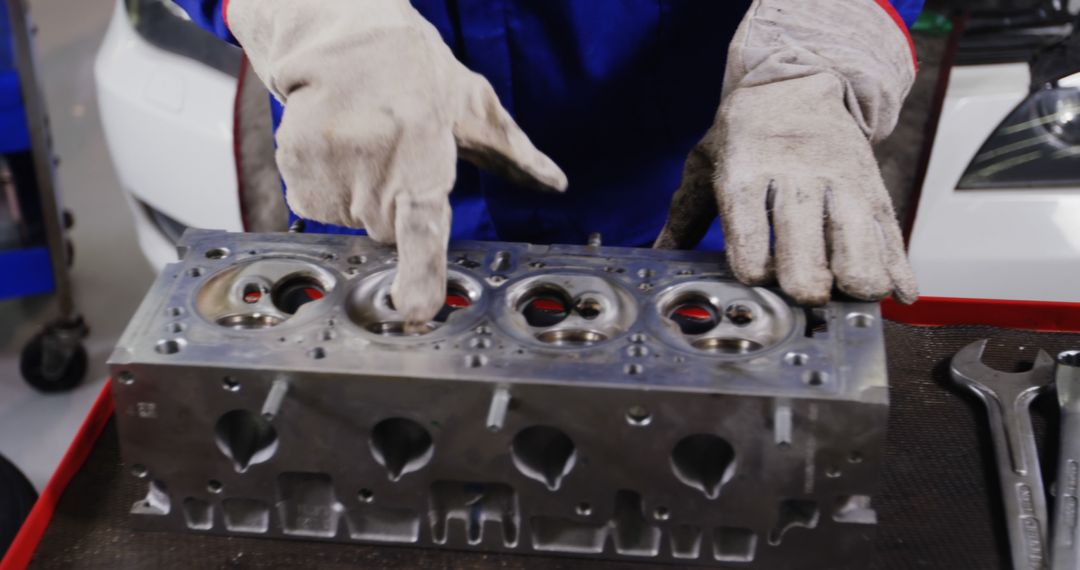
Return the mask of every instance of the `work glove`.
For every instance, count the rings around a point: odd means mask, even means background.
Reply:
[[[277,134],[277,163],[287,188],[286,199],[294,213],[308,219],[366,230],[377,241],[397,244],[399,263],[390,295],[410,330],[416,330],[435,316],[445,302],[446,256],[451,220],[448,196],[454,184],[458,156],[533,188],[564,191],[568,179],[556,164],[535,147],[502,106],[489,82],[457,61],[434,27],[404,0],[231,0],[226,15],[231,31],[244,49],[256,73],[286,109]]]
[[[914,303],[918,294],[914,276],[906,257],[901,232],[871,147],[892,132],[917,70],[912,45],[901,20],[873,0],[755,0],[731,43],[720,107],[712,127],[686,160],[682,184],[674,196],[670,216],[655,245],[661,248],[692,248],[701,240],[720,208],[729,264],[738,279],[753,286],[777,280],[784,291],[801,304],[818,305],[828,302],[834,282],[841,291],[862,300],[879,300],[891,294],[902,303]]]

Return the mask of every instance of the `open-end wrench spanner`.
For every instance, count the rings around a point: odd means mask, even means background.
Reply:
[[[1057,475],[1051,559],[1053,570],[1072,570],[1080,567],[1080,351],[1067,351],[1058,355],[1055,382],[1061,414],[1061,426]]]
[[[970,344],[959,351],[951,360],[951,372],[955,381],[975,393],[986,406],[1002,490],[1013,565],[1016,570],[1041,569],[1047,568],[1048,532],[1046,501],[1029,409],[1032,400],[1052,384],[1055,361],[1044,351],[1040,350],[1031,370],[1019,373],[1008,373],[990,368],[981,361],[987,339]]]

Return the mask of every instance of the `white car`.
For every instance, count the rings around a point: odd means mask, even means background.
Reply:
[[[245,230],[246,204],[260,201],[275,210],[282,226],[287,223],[281,199],[256,200],[242,196],[234,150],[239,77],[243,76],[242,52],[191,23],[184,12],[167,0],[118,0],[95,64],[98,99],[106,140],[121,183],[135,219],[139,244],[148,259],[157,270],[176,258],[175,242],[188,226],[237,231]],[[257,84],[249,97],[264,104],[248,114],[262,118],[268,147],[272,154],[266,90]],[[281,189],[275,177],[262,187],[279,194]],[[253,184],[246,184],[249,194]],[[264,230],[280,228],[255,227]]]
[[[1080,33],[1075,33],[1067,15],[1055,20],[1048,18],[1019,25],[1002,23],[995,31],[991,17],[980,20],[981,32],[967,34],[959,46],[958,63],[951,71],[910,239],[910,255],[924,295],[935,297],[1080,302],[1080,168],[1080,61],[1069,61],[1064,44],[1057,49],[1043,50],[1029,63],[1037,46],[1062,38],[1075,50],[1080,48]]]
[[[1028,59],[1039,47],[1073,34],[1066,10],[1039,9],[1009,14],[1005,19],[991,14],[973,19],[960,44],[960,58],[951,69],[910,238],[910,254],[924,296],[936,297],[1080,302],[1080,213],[1080,97],[1080,69],[1039,70],[1052,85],[1035,85]],[[266,219],[275,215],[285,224],[281,201],[269,195],[280,190],[276,176],[265,172],[255,190],[240,187],[234,155],[235,106],[241,69],[242,53],[195,26],[168,0],[120,0],[95,65],[99,98],[107,140],[125,193],[129,196],[143,252],[158,269],[175,257],[174,242],[187,226],[243,231],[248,211],[272,202],[279,210],[255,225],[248,218],[247,229],[275,229]],[[254,100],[266,95],[255,90]]]

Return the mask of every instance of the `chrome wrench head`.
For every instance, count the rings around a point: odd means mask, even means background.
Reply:
[[[987,366],[982,360],[988,340],[984,339],[968,345],[955,354],[951,361],[951,374],[956,381],[974,391],[984,400],[988,390],[1005,400],[1010,400],[1030,392],[1032,397],[1048,387],[1055,363],[1054,359],[1045,351],[1039,350],[1032,368],[1027,371],[1015,373],[1004,372]]]

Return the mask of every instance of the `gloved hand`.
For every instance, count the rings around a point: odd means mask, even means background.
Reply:
[[[226,11],[229,27],[246,52],[255,72],[286,108],[278,133],[277,163],[287,186],[287,201],[295,214],[317,221],[363,229],[382,243],[398,243],[399,264],[391,295],[410,328],[428,322],[444,304],[446,283],[446,254],[451,215],[448,197],[454,183],[458,156],[535,188],[563,191],[568,179],[555,163],[535,148],[502,106],[489,82],[457,61],[436,30],[405,0],[231,0]]]
[[[904,251],[901,233],[871,147],[892,132],[915,75],[914,53],[902,24],[873,0],[755,0],[731,44],[721,105],[713,126],[686,161],[683,181],[672,202],[671,213],[655,247],[684,249],[697,245],[719,210],[725,234],[728,260],[737,278],[750,285],[763,284],[777,277],[782,289],[800,303],[815,305],[828,302],[834,281],[841,291],[860,299],[876,301],[892,293],[900,302],[913,303],[919,293]],[[770,227],[776,241],[770,248]]]

